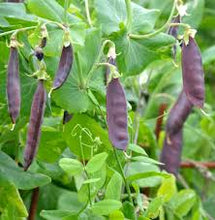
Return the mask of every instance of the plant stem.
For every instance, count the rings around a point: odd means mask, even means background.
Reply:
[[[85,168],[86,164],[85,163],[85,159],[83,150],[82,141],[82,137],[80,134],[79,138],[80,142],[81,155],[84,167],[84,172],[88,180],[89,178],[88,173],[87,173]],[[92,206],[91,195],[90,188],[90,184],[87,184],[88,188],[88,197],[90,204],[90,206]]]
[[[18,32],[30,30],[34,29],[38,26],[29,26],[31,27],[27,27],[13,30],[1,33],[0,32],[0,37],[6,36],[7,35],[15,33],[13,32]]]
[[[65,24],[69,23],[68,22],[67,10],[69,6],[69,0],[65,0],[64,7],[64,14]]]
[[[75,54],[75,58],[77,63],[78,69],[78,75],[80,86],[81,89],[85,88],[85,84],[82,71],[81,65],[80,61],[79,54],[77,51]]]
[[[89,81],[90,81],[92,77],[94,72],[98,66],[97,67],[97,62],[98,64],[103,54],[103,51],[105,47],[108,43],[112,45],[110,46],[115,46],[113,42],[110,40],[105,40],[102,45],[98,54],[98,56],[95,62],[94,63],[94,64],[88,74],[88,76],[86,84],[88,87]]]
[[[36,213],[37,209],[37,205],[39,197],[39,187],[38,187],[34,189],[33,190],[31,200],[31,202],[29,212],[28,220],[34,220],[35,218]]]
[[[91,28],[92,26],[92,21],[91,20],[89,7],[88,0],[85,0],[85,7],[87,19],[90,26]]]
[[[120,170],[122,178],[123,178],[125,185],[129,200],[130,201],[132,205],[134,205],[133,202],[131,194],[130,188],[125,176],[123,169],[118,157],[117,152],[117,150],[114,146],[113,148],[114,154]]]
[[[126,5],[127,17],[126,25],[128,30],[130,29],[132,21],[132,11],[131,4],[131,0],[125,0]]]
[[[151,33],[143,35],[129,34],[128,36],[132,39],[145,39],[153,37],[165,30],[169,25],[169,24],[171,21],[173,17],[176,6],[176,4],[177,0],[174,0],[173,6],[171,10],[171,12],[167,21],[162,27],[155,31]]]

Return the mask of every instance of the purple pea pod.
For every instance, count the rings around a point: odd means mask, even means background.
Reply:
[[[168,34],[172,36],[176,39],[177,39],[178,33],[178,31],[179,27],[177,26],[171,26],[168,31]],[[171,23],[180,23],[181,21],[180,15],[179,15],[175,17],[174,17]],[[172,48],[172,54],[174,61],[176,57],[176,44],[174,44]]]
[[[176,102],[170,112],[169,115],[166,126],[166,133],[171,136],[174,134],[178,133],[178,131],[182,129],[184,123],[191,112],[193,104],[192,106],[191,102],[187,99],[187,97],[184,91],[182,90]]]
[[[128,143],[129,140],[128,135],[127,114],[127,106],[125,94],[124,90],[118,78],[114,78],[108,83],[107,87],[106,98],[107,120],[109,138],[113,146],[121,150],[126,150]],[[111,64],[115,64],[115,60],[111,58],[107,61]],[[110,73],[109,67],[108,67],[106,75],[109,75]]]
[[[173,134],[172,135],[165,138],[164,143],[164,144],[161,155],[160,160],[164,165],[162,165],[160,166],[163,171],[163,169],[170,173],[174,174],[176,176],[178,175],[178,171],[180,166],[181,159],[182,145],[182,134],[183,132],[181,128],[177,133]]]
[[[67,123],[72,119],[73,115],[68,113],[68,111],[64,111],[63,120],[63,125]]]
[[[69,75],[70,72],[72,67],[73,61],[73,49],[71,44],[68,45],[70,46],[63,46],[63,47],[62,51],[58,68],[58,70],[53,83],[52,90],[54,90],[60,88],[64,83]]]
[[[35,92],[31,108],[30,122],[29,123],[27,137],[27,142],[24,154],[24,170],[27,170],[29,166],[30,166],[37,151],[37,147],[39,143],[42,123],[44,114],[46,99],[46,93],[43,80],[39,80],[36,92]]]
[[[183,83],[183,88],[190,102],[195,106],[202,108],[204,104],[205,93],[204,82],[204,74],[201,55],[198,47],[195,41],[192,37],[189,37],[189,42],[187,46],[184,41],[182,47],[182,63]]]
[[[14,127],[17,118],[20,112],[21,97],[20,92],[20,88],[19,69],[19,63],[18,52],[17,47],[10,47],[10,56],[8,65],[7,76],[7,96],[8,102],[9,112],[13,126]]]

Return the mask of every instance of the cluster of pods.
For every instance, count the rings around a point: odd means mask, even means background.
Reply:
[[[40,138],[41,128],[42,123],[46,104],[46,100],[47,94],[46,92],[44,78],[38,77],[37,89],[35,91],[32,103],[31,108],[30,118],[28,127],[27,138],[24,154],[24,170],[27,170],[31,164],[35,155],[36,154]],[[11,38],[10,50],[10,54],[7,73],[7,94],[9,113],[14,127],[15,124],[20,112],[21,100],[20,84],[19,73],[19,68],[18,45],[16,40],[13,35]],[[73,49],[71,43],[63,46],[57,72],[55,76],[51,90],[55,90],[59,88],[63,85],[67,78],[72,68],[73,60]],[[47,36],[43,36],[39,46],[36,47],[34,54],[37,58],[39,62],[43,62],[43,49],[46,45],[47,40]]]
[[[189,36],[189,42],[187,43],[183,40],[181,47],[181,62],[182,68],[183,88],[176,102],[170,111],[166,126],[166,135],[161,155],[160,160],[164,165],[160,167],[177,176],[180,165],[181,159],[182,146],[183,126],[187,118],[191,112],[193,107],[197,107],[202,108],[204,104],[205,91],[204,86],[204,75],[201,56],[198,46],[196,42],[192,36]],[[178,27],[171,27],[169,33],[175,37],[177,37],[178,31]],[[172,21],[177,23],[181,21],[179,16]],[[175,57],[176,46],[174,46],[173,50],[173,54]]]

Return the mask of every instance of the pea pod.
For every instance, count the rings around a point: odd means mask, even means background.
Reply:
[[[182,129],[183,125],[190,113],[193,105],[191,103],[188,99],[184,91],[182,91],[179,96],[178,99],[173,107],[170,112],[169,115],[166,126],[166,131],[167,135],[171,135],[176,133],[180,130]]]
[[[120,83],[119,78],[114,78],[108,83],[107,88],[106,99],[107,117],[107,121],[109,138],[113,146],[117,148],[125,151],[128,144],[128,135],[127,114],[127,106],[125,94],[124,90],[121,84]],[[115,60],[111,58],[110,58],[108,62],[112,64],[115,64]],[[110,71],[108,66],[106,76],[107,74],[108,76]]]
[[[58,70],[53,83],[52,90],[58,89],[59,88],[63,85],[67,78],[71,70],[73,62],[73,49],[71,44],[68,45],[70,46],[63,46],[62,52],[61,54],[60,61],[58,66]]]
[[[178,33],[178,31],[179,27],[177,26],[171,26],[168,31],[168,34],[172,36],[176,39],[177,39]],[[181,21],[180,15],[179,15],[175,17],[174,17],[172,21],[172,23],[180,23]],[[172,54],[174,61],[176,57],[176,44],[174,44],[172,48]]]
[[[182,129],[180,129],[177,133],[173,134],[170,136],[165,138],[164,143],[164,144],[161,155],[160,160],[164,165],[161,165],[161,169],[163,169],[170,173],[175,174],[173,175],[177,176],[180,165],[181,160],[182,142]],[[170,140],[167,139],[170,138]]]
[[[18,51],[17,47],[10,47],[10,54],[7,72],[7,96],[8,102],[9,112],[13,125],[15,125],[17,118],[20,112],[21,97],[20,92],[20,88],[19,69],[19,64]]]
[[[204,84],[204,74],[202,64],[202,60],[200,52],[198,47],[195,41],[192,37],[189,37],[189,42],[187,46],[184,41],[182,47],[182,63],[183,83],[183,88],[187,96],[189,101],[195,106],[202,108],[204,104],[205,91]]]
[[[24,170],[27,170],[29,166],[30,166],[37,151],[37,147],[39,143],[40,136],[41,130],[41,124],[42,124],[45,107],[46,97],[46,93],[43,80],[39,80],[37,88],[35,93],[34,96],[31,108],[30,122],[29,123],[27,137],[27,141],[24,154]]]
[[[70,121],[72,119],[73,115],[71,113],[70,115],[68,111],[64,111],[63,120],[63,125]]]

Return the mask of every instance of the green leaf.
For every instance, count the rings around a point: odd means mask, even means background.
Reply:
[[[130,39],[127,35],[129,34],[125,30],[121,30],[123,31],[118,32],[112,36],[112,40],[116,43],[116,50],[119,55],[117,58],[117,64],[120,72],[121,72],[126,76],[134,75],[139,74],[152,62],[156,60],[164,59],[169,57],[171,53],[171,46],[174,44],[175,40],[174,38],[166,34],[162,33],[156,36],[149,39],[138,40]]]
[[[3,198],[0,200],[0,204],[1,216],[7,215],[11,216],[12,214],[13,219],[17,219],[19,217],[27,217],[28,215],[26,208],[20,196],[18,191],[14,185],[6,181],[6,182],[4,185],[0,184],[0,198]]]
[[[83,166],[81,162],[75,159],[69,158],[62,158],[59,162],[60,167],[67,173],[70,175],[77,175],[82,173],[83,171]]]
[[[80,134],[82,138],[82,143],[83,151],[85,159],[89,159],[91,157],[91,153],[93,150],[97,153],[103,152],[104,150],[107,151],[112,150],[112,147],[109,141],[107,131],[100,127],[100,125],[93,119],[87,116],[87,115],[82,114],[80,115],[74,115],[72,120],[68,123],[65,125],[65,129],[63,133],[63,135],[64,139],[71,150],[74,154],[80,157],[82,157],[82,155],[80,145]],[[98,140],[102,143],[101,144],[97,144],[94,142]],[[81,128],[88,131],[89,133],[84,132]]]
[[[169,175],[167,174],[161,174],[158,167],[152,164],[150,164],[139,162],[131,162],[128,167],[127,172],[127,177],[129,181],[136,181],[139,186],[142,187],[153,187],[159,185],[161,181],[161,176],[165,175]]]
[[[120,30],[120,26],[124,26],[126,22],[126,18],[127,18],[125,1],[123,0],[96,0],[95,2],[95,6],[98,18],[99,23],[102,25],[103,32],[108,35],[114,32],[116,32]],[[134,16],[133,17],[131,28],[131,32],[135,33],[138,32],[144,33],[150,32],[153,28],[155,24],[156,19],[158,18],[159,12],[158,10],[152,10],[146,9],[134,3],[132,3],[132,12]]]
[[[104,164],[107,158],[108,154],[105,152],[101,153],[96,155],[92,158],[90,160],[87,164],[85,168],[85,169],[87,172],[87,173],[91,174],[89,173],[93,173],[101,169],[101,168]]]
[[[158,190],[157,195],[159,197],[163,197],[163,200],[166,202],[168,202],[173,196],[176,192],[177,189],[176,188],[175,177],[173,175],[168,178],[164,178],[161,185]]]
[[[77,113],[89,111],[93,110],[95,107],[88,95],[88,89],[85,84],[83,86],[80,77],[80,73],[83,78],[83,82],[86,83],[89,73],[98,55],[100,47],[101,39],[100,31],[96,29],[91,29],[93,30],[88,31],[86,37],[85,46],[78,51],[79,56],[80,68],[77,63],[77,59],[76,54],[74,56],[75,58],[73,62],[73,66],[70,74],[67,80],[61,88],[57,90],[52,92],[52,97],[56,104],[62,108],[65,109],[71,113]],[[101,69],[100,69],[94,73],[95,75],[94,79],[92,79],[97,85],[97,87],[101,87],[104,84],[102,80],[104,76],[100,73]],[[97,89],[92,86],[93,82],[90,82],[89,88],[90,86],[93,89]]]
[[[196,201],[196,195],[194,191],[190,189],[186,189],[182,190],[178,193],[171,199],[170,203],[173,208],[174,212],[178,214],[178,215],[182,217],[187,215],[188,213],[191,209],[195,203]]]
[[[14,20],[14,22],[15,25],[19,24],[20,26],[22,22],[23,25],[29,24],[29,20],[30,21],[34,24],[38,23],[36,21],[33,22],[33,20],[35,20],[35,16],[27,14],[26,12],[25,5],[21,3],[17,4],[5,3],[1,3],[0,6],[0,16],[5,18],[8,19],[11,24],[13,24],[12,20]],[[15,22],[19,21],[23,21],[19,23],[15,23]],[[32,24],[31,22],[30,24]]]
[[[114,200],[108,199],[104,199],[106,200],[103,200],[97,203],[93,204],[92,208],[91,208],[93,213],[95,214],[102,215],[108,215],[114,211],[117,210],[119,210],[122,206],[121,202]]]
[[[98,182],[100,179],[101,178],[93,178],[86,180],[82,183],[85,184],[89,184]]]
[[[210,63],[215,60],[215,45],[213,46],[212,46],[206,49],[202,54],[203,64],[206,65]]]
[[[151,203],[149,205],[146,212],[146,217],[150,218],[151,219],[157,218],[159,215],[160,209],[163,203],[163,199],[162,197],[158,197],[154,199],[153,199]]]
[[[143,173],[140,173],[133,175],[127,177],[127,180],[130,181],[134,181],[136,180],[150,177],[159,176],[167,178],[169,177],[169,174],[157,172],[147,172]]]
[[[124,220],[125,219],[123,213],[120,211],[119,210],[112,212],[109,216],[109,220]]]
[[[137,161],[139,161],[144,163],[155,164],[159,165],[163,164],[161,163],[160,162],[148,157],[142,156],[135,156],[137,157],[132,157],[132,160]]]
[[[78,199],[78,194],[75,192],[65,192],[64,194],[63,192],[59,198],[58,203],[58,209],[61,210],[67,210],[74,214],[76,214],[80,212],[85,205],[85,204],[80,202]]]
[[[27,2],[27,6],[31,13],[35,14],[40,17],[45,18],[50,20],[55,21],[62,23],[64,22],[64,8],[60,5],[54,0],[28,0]],[[74,16],[70,14],[67,14],[68,18],[70,22],[77,22],[79,19]]]
[[[143,148],[138,145],[134,144],[129,144],[128,149],[134,152],[147,156],[147,154]]]
[[[109,199],[120,200],[122,187],[122,179],[121,175],[117,172],[114,172],[114,173],[111,178],[107,186],[105,195],[105,199]]]
[[[182,22],[188,24],[193,28],[198,28],[198,27],[200,24],[203,16],[204,10],[205,0],[196,0],[194,5],[192,2],[188,2],[187,5],[188,9],[187,10],[187,14],[188,12],[189,16],[184,16],[182,20]]]
[[[40,214],[41,216],[42,217],[47,220],[61,220],[65,217],[69,216],[73,214],[71,211],[63,210],[42,210]]]
[[[34,174],[29,172],[25,172],[19,167],[16,164],[9,156],[2,152],[0,152],[0,183],[7,181],[14,184],[18,189],[28,190],[36,187],[45,185],[51,182],[51,180],[49,177],[42,174]]]
[[[136,219],[135,209],[134,207],[130,202],[126,201],[123,203],[123,207],[122,209],[124,216],[128,219]]]

